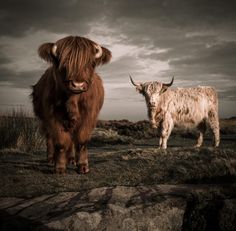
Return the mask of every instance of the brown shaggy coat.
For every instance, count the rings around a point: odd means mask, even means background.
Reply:
[[[55,43],[46,43],[40,46],[38,50],[39,56],[52,64],[45,72],[39,80],[33,87],[32,95],[34,112],[40,120],[42,124],[42,129],[46,137],[48,161],[55,163],[55,173],[65,173],[67,164],[74,161],[73,149],[75,148],[75,161],[79,168],[79,173],[86,173],[89,171],[88,162],[87,145],[92,131],[96,125],[97,116],[103,104],[104,96],[104,90],[102,81],[98,74],[95,73],[96,66],[109,62],[111,58],[111,52],[107,49],[98,45],[92,41],[86,38],[69,36],[60,40]]]

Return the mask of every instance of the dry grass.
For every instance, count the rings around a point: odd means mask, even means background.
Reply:
[[[39,123],[36,118],[34,118],[28,113],[22,110],[14,110],[9,113],[0,114],[0,149],[7,148],[11,148],[26,152],[32,152],[40,150],[45,150],[45,146],[44,137],[40,133]],[[109,128],[98,128],[93,131],[92,138],[90,142],[90,146],[100,146],[110,144],[128,144],[133,142],[133,139],[130,137],[118,134],[118,132],[113,130]]]
[[[236,118],[234,117],[233,117],[229,119],[221,119],[220,122],[221,133],[224,134],[236,134]]]
[[[14,110],[11,112],[0,115],[0,138],[1,136],[0,144],[0,148],[15,148],[19,150],[28,152],[33,151],[39,150],[44,148],[44,139],[40,133],[38,124],[36,119],[31,117],[25,111],[19,110]]]
[[[22,110],[14,110],[9,113],[0,114],[0,149],[7,148],[14,148],[25,152],[36,151],[40,150],[45,149],[44,139],[40,132],[38,120],[34,118],[28,113]],[[90,146],[99,146],[121,144],[133,144],[143,140],[144,139],[157,138],[157,134],[156,129],[151,128],[148,121],[139,121],[135,123],[127,120],[122,120],[118,121],[98,121],[98,124],[91,137]],[[221,130],[221,134],[226,135],[232,135],[236,134],[236,121],[235,117],[230,119],[220,119]],[[181,131],[174,130],[170,138],[176,139],[176,135],[180,135],[183,139],[188,138],[194,138],[195,140],[195,135],[194,131]],[[205,136],[207,137],[211,137],[211,132]]]
[[[95,130],[93,131],[90,143],[90,146],[101,146],[109,144],[109,145],[120,144],[129,144],[134,143],[134,139],[133,138],[129,136],[119,135],[118,132],[111,129],[99,128],[95,128]]]

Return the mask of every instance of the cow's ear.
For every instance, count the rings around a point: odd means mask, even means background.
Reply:
[[[143,93],[143,88],[141,84],[140,84],[136,86],[136,91],[140,92],[138,93]]]
[[[101,65],[108,63],[111,59],[112,56],[111,51],[106,48],[102,47],[101,46],[102,50],[102,54],[101,57],[96,60],[98,65],[103,64]]]
[[[55,56],[53,55],[52,50],[54,43],[45,43],[41,45],[38,49],[38,55],[43,59],[48,62],[52,62],[51,63],[55,60]]]
[[[168,88],[168,87],[163,85],[161,90],[160,93],[161,94],[165,92]]]

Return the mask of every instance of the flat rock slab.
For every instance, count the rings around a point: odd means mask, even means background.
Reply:
[[[84,230],[152,230],[207,230],[210,226],[223,228],[220,230],[234,230],[233,222],[236,217],[236,197],[232,193],[236,193],[236,184],[228,184],[224,185],[163,185],[143,186],[129,187],[121,186],[96,188],[79,192],[65,192],[57,194],[44,195],[28,199],[24,199],[15,197],[0,197],[0,230],[68,230],[72,231],[77,230],[83,231]],[[213,221],[204,220],[208,216],[201,216],[202,213],[201,208],[205,211],[212,209],[218,212],[214,215],[218,217],[217,224]],[[190,225],[195,225],[196,221],[201,229],[191,229]],[[215,204],[215,208],[210,206]],[[215,203],[216,200],[221,203]]]

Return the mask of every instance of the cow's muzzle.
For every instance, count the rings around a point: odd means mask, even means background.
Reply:
[[[148,102],[148,107],[151,108],[155,108],[156,107],[156,103],[152,101],[150,102]]]
[[[69,90],[73,92],[74,93],[78,94],[84,92],[88,90],[88,83],[85,81],[82,82],[72,81],[73,80],[69,81],[68,86]]]

